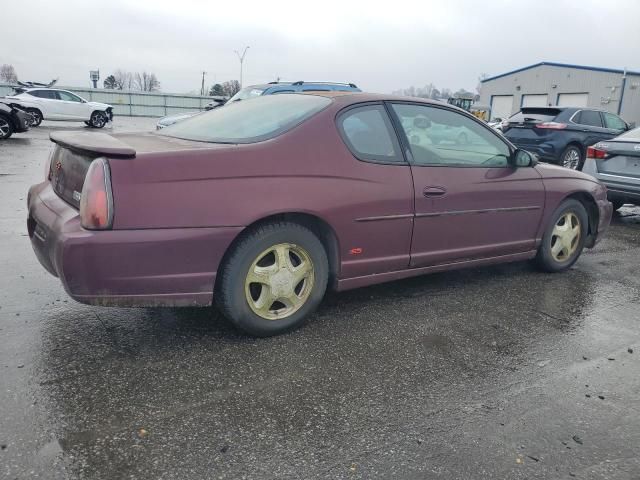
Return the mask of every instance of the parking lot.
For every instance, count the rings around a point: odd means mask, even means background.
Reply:
[[[128,309],[90,307],[69,300],[58,280],[44,271],[33,254],[26,231],[26,195],[29,185],[41,181],[50,147],[49,132],[83,125],[45,122],[40,126],[0,144],[0,460],[0,476],[10,479],[49,479],[362,478],[523,479],[527,478],[640,479],[640,277],[640,208],[624,207],[614,218],[609,232],[595,249],[586,251],[571,271],[555,275],[540,273],[527,263],[436,274],[327,296],[306,328],[270,339],[254,339],[237,332],[213,309]],[[115,117],[113,131],[153,130],[155,119]]]

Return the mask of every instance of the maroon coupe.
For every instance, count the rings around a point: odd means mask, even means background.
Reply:
[[[252,334],[267,337],[299,326],[318,305],[328,287],[343,290],[437,271],[534,258],[545,271],[556,272],[570,268],[585,247],[593,247],[609,225],[612,211],[604,186],[590,176],[564,168],[537,163],[527,151],[519,150],[476,118],[452,106],[424,100],[371,94],[287,94],[261,97],[211,111],[157,132],[137,134],[51,133],[55,145],[44,180],[29,190],[28,232],[37,257],[47,270],[60,278],[69,296],[83,303],[114,306],[207,306],[214,300],[232,323]]]

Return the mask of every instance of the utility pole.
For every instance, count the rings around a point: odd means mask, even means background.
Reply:
[[[243,77],[243,65],[244,59],[248,49],[251,47],[247,46],[246,46],[242,54],[242,56],[236,49],[235,52],[239,58],[240,64],[240,81],[239,79],[240,86],[242,89]]]
[[[204,87],[205,76],[207,72],[203,71],[202,74],[201,94],[201,96],[205,96]]]

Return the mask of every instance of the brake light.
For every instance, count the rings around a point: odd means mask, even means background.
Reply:
[[[587,157],[590,158],[599,159],[603,159],[607,158],[607,152],[605,151],[592,146],[587,147]]]
[[[80,202],[80,218],[82,227],[91,230],[102,230],[111,228],[113,220],[113,203],[111,187],[110,168],[105,158],[98,158],[91,163],[86,175],[82,191]]]
[[[554,129],[559,130],[564,129],[567,127],[567,123],[552,122],[543,122],[535,124],[535,128],[544,129]]]

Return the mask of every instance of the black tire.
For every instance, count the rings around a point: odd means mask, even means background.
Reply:
[[[570,145],[565,148],[561,156],[559,164],[564,167],[575,170],[582,170],[584,162],[584,156],[581,150],[578,146],[574,145]]]
[[[103,128],[108,121],[108,117],[106,113],[102,111],[94,111],[91,115],[90,121],[90,125],[94,128]]]
[[[615,200],[611,200],[611,202],[613,206],[613,210],[616,211],[620,209],[626,202],[622,200],[616,199]]]
[[[11,137],[14,132],[14,126],[12,121],[9,117],[4,115],[0,115],[0,140],[5,140]]]
[[[91,127],[92,127],[91,123],[88,121],[86,121],[84,122],[86,126]]]
[[[553,273],[566,270],[572,266],[578,259],[584,247],[588,231],[588,214],[583,204],[575,199],[567,199],[560,204],[551,217],[544,234],[536,258],[536,263],[542,270]],[[580,235],[575,250],[572,254],[561,260],[554,258],[552,251],[553,246],[558,239],[554,239],[554,230],[560,219],[568,213],[573,213],[579,221]]]
[[[26,110],[32,117],[31,127],[37,127],[41,124],[43,120],[43,116],[41,112],[37,109],[34,108],[30,108]]]
[[[328,262],[325,250],[319,239],[307,228],[295,223],[287,222],[275,222],[260,226],[245,234],[233,249],[221,268],[221,272],[216,282],[215,301],[222,313],[238,328],[254,336],[265,337],[280,334],[300,327],[320,303],[326,290],[328,279]],[[303,248],[310,257],[313,267],[313,281],[309,295],[300,308],[284,318],[278,319],[267,319],[256,314],[249,304],[245,290],[245,281],[250,268],[263,251],[282,243],[289,243]]]

